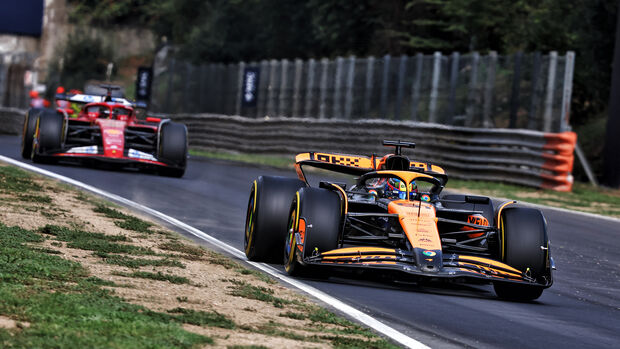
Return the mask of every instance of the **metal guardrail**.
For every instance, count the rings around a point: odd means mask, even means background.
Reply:
[[[17,108],[5,107],[0,107],[0,134],[21,134],[26,110]]]
[[[380,120],[322,120],[302,118],[264,118],[258,119],[234,116],[207,114],[179,114],[166,116],[188,125],[190,146],[198,149],[263,154],[294,155],[301,152],[314,151],[337,152],[353,154],[383,154],[390,150],[381,146],[381,139],[414,140],[418,146],[408,154],[415,161],[428,161],[443,167],[447,170],[450,177],[512,183],[561,191],[570,191],[572,187],[572,174],[576,134],[572,132],[550,133],[527,130],[501,129],[484,129],[448,126],[435,124]],[[0,108],[0,133],[21,134],[25,110],[13,108]]]
[[[574,132],[549,133],[527,130],[466,128],[424,123],[418,123],[378,120],[358,120],[354,122],[343,120],[324,120],[293,118],[269,118],[257,119],[235,116],[178,114],[169,117],[188,125],[190,146],[201,149],[250,153],[291,155],[302,152],[311,151],[339,152],[353,154],[383,154],[388,150],[381,146],[381,139],[414,140],[418,145],[409,156],[417,161],[429,161],[445,168],[451,177],[492,181],[499,181],[562,191],[570,191],[572,187],[573,154],[577,136]]]

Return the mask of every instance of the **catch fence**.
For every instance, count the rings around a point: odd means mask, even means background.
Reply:
[[[553,52],[544,55],[540,52],[499,55],[495,51],[483,56],[477,53],[444,55],[438,52],[432,55],[368,57],[339,57],[333,60],[278,60],[229,64],[216,63],[195,65],[171,57],[156,59],[151,111],[167,113],[213,113],[260,118],[268,116],[355,120],[360,119],[376,119],[424,122],[458,126],[490,128],[515,128],[554,132],[567,131],[568,127],[575,55],[570,51],[563,55]]]

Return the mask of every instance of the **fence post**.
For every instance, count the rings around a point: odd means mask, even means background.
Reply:
[[[215,67],[213,63],[209,63],[206,68],[207,70],[207,79],[208,83],[206,86],[206,94],[205,98],[207,103],[206,102],[207,107],[206,107],[205,111],[210,113],[214,112],[215,98],[214,93],[215,85],[214,80],[215,82]]]
[[[349,64],[347,74],[346,84],[345,105],[345,118],[350,119],[352,114],[353,94],[353,88],[355,69],[356,59],[357,58],[353,55],[349,57]]]
[[[206,107],[207,85],[207,69],[205,64],[201,64],[199,70],[199,80],[200,78],[199,87],[199,113],[203,113],[206,111]]]
[[[527,129],[538,129],[537,114],[539,99],[539,94],[542,93],[541,88],[540,80],[540,76],[542,68],[541,59],[541,52],[538,51],[534,53],[532,75],[531,79],[532,83],[530,105],[528,112],[528,120]]]
[[[375,57],[371,56],[367,58],[366,73],[365,89],[364,102],[364,108],[363,112],[365,118],[368,116],[370,109],[372,94],[373,89],[374,67]]]
[[[7,68],[5,62],[5,55],[1,54],[0,55],[0,105],[6,106],[7,104],[5,100],[6,90],[8,85],[7,78],[8,74],[7,73]]]
[[[486,128],[491,128],[493,124],[491,117],[493,93],[495,82],[495,78],[497,59],[497,52],[492,50],[489,54],[488,59],[487,73],[485,87],[482,125]]]
[[[174,79],[175,59],[171,58],[169,63],[168,72],[167,92],[166,95],[165,108],[164,108],[167,113],[171,113],[172,111],[172,94],[174,87],[172,86],[174,81]]]
[[[315,75],[316,70],[315,69],[316,64],[314,59],[310,59],[308,62],[308,77],[306,91],[305,110],[304,117],[311,117],[312,113],[312,108],[314,95]]]
[[[560,128],[561,132],[565,131],[569,131],[571,128],[569,123],[570,113],[570,108],[572,93],[573,77],[575,58],[575,53],[572,51],[567,51],[565,58],[565,72],[564,77],[563,96],[561,113]]]
[[[545,102],[545,108],[543,118],[543,132],[550,132],[552,125],[552,116],[553,98],[555,86],[556,71],[557,65],[557,51],[551,51],[549,57],[549,68],[547,84],[547,88]]]
[[[322,72],[321,70],[320,90],[319,113],[319,118],[324,119],[326,115],[326,97],[327,93],[328,65],[328,61],[326,57],[321,60],[321,64]]]
[[[422,53],[417,53],[415,57],[416,57],[416,62],[415,75],[412,88],[411,105],[411,117],[410,117],[412,121],[417,121],[417,116],[418,108],[420,93],[420,87],[424,56]]]
[[[395,113],[394,117],[396,120],[400,119],[401,107],[403,102],[404,96],[404,83],[406,79],[406,69],[408,58],[409,57],[405,55],[401,55],[399,65],[397,92],[397,96],[395,106]]]
[[[478,103],[476,101],[476,97],[478,94],[478,68],[479,64],[480,56],[478,52],[473,52],[471,58],[471,65],[470,78],[469,89],[467,99],[466,115],[465,126],[471,126],[473,123],[475,115],[475,108]]]
[[[331,118],[342,118],[341,98],[342,92],[342,73],[344,61],[343,57],[337,57],[336,62],[336,69],[334,86],[333,103],[333,109],[332,113]]]
[[[389,77],[389,69],[391,60],[391,56],[388,54],[384,56],[384,62],[382,78],[381,96],[380,105],[381,117],[387,120],[387,101],[388,97]]]
[[[509,128],[517,128],[517,117],[519,106],[520,91],[521,65],[522,57],[524,52],[518,51],[514,56],[514,69],[512,85],[511,98],[510,107]]]
[[[301,95],[300,93],[301,89],[301,85],[303,65],[303,61],[300,59],[295,59],[294,85],[293,100],[292,116],[297,117],[300,115]]]
[[[270,70],[270,66],[268,60],[261,60],[260,65],[260,73],[258,90],[257,111],[256,117],[264,117],[266,113],[266,110],[269,99],[269,87],[271,82],[270,77],[271,77]]]
[[[243,61],[239,63],[238,71],[237,88],[236,98],[235,109],[235,114],[240,116],[242,111],[242,103],[243,85],[245,65],[247,65]]]
[[[277,113],[277,116],[291,116],[287,114],[287,108],[289,104],[288,83],[288,70],[289,62],[286,58],[281,61],[281,77],[279,95],[279,105]]]
[[[268,89],[267,111],[267,115],[271,116],[275,116],[275,94],[276,86],[275,88],[276,80],[276,74],[277,66],[278,62],[275,60],[271,60],[269,64],[270,66],[270,75]]]
[[[450,86],[449,94],[448,111],[448,124],[453,124],[454,122],[455,111],[456,99],[456,89],[458,81],[458,71],[460,56],[459,52],[453,52],[451,58]]]
[[[441,70],[441,60],[442,54],[439,52],[435,52],[433,58],[433,70],[431,91],[430,95],[429,112],[429,123],[436,123],[436,111],[438,92],[438,88]]]

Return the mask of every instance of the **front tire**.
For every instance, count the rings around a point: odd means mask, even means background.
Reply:
[[[37,119],[44,109],[38,108],[31,108],[26,112],[25,116],[22,135],[21,150],[21,154],[22,158],[26,159],[30,159],[32,154],[33,139],[34,137]]]
[[[187,145],[187,129],[185,125],[173,122],[166,122],[161,126],[158,153],[159,159],[173,167],[163,169],[162,174],[173,177],[181,177],[184,175],[186,167],[188,146]]]
[[[550,278],[549,255],[549,242],[545,218],[540,210],[520,207],[512,207],[504,210],[500,221],[500,249],[499,253],[503,262],[529,275],[538,281],[544,281],[545,277]],[[494,288],[498,297],[510,300],[521,301],[530,301],[541,297],[544,287],[536,285],[530,285],[513,283],[495,282]]]
[[[244,251],[249,260],[263,262],[282,263],[283,258],[282,249],[287,229],[287,220],[291,201],[298,189],[305,187],[306,183],[300,180],[291,178],[266,176],[261,176],[252,183],[246,218],[244,242]]]
[[[320,276],[318,272],[310,273],[307,266],[302,263],[303,259],[311,256],[316,253],[326,252],[337,248],[342,226],[342,206],[340,196],[335,192],[327,189],[306,187],[299,190],[292,203],[289,215],[288,232],[284,248],[284,255],[285,271],[290,275],[312,274],[312,276]],[[296,241],[298,235],[301,245]]]
[[[34,134],[34,141],[32,147],[32,160],[35,162],[51,162],[52,158],[48,156],[49,153],[62,150],[63,133],[64,119],[63,115],[59,114],[55,111],[49,110],[43,110],[37,119]]]

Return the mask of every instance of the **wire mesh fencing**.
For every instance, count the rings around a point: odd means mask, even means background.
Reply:
[[[213,63],[198,66],[170,57],[156,59],[151,111],[166,113],[213,113],[260,118],[265,117],[304,117],[320,119],[371,119],[404,120],[462,126],[492,128],[517,128],[556,132],[568,130],[574,63],[574,53],[570,51],[562,56],[555,52],[544,54],[539,52],[499,55],[494,52],[484,55],[474,52],[466,54],[454,53],[445,55],[438,52],[431,55],[368,57],[338,57],[334,59],[278,60],[229,64]]]

